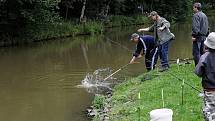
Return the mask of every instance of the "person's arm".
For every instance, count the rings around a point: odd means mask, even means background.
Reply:
[[[145,28],[139,29],[136,31],[140,32],[149,31],[149,27]]]
[[[137,44],[135,52],[134,51],[133,56],[129,63],[131,64],[135,62],[135,60],[142,57],[141,53],[140,55],[142,48],[141,42],[137,42],[139,43]]]
[[[139,32],[149,31],[152,32],[154,29],[155,24],[154,24],[151,26],[146,28],[138,29],[138,33]]]
[[[161,31],[162,31],[166,28],[170,28],[170,24],[169,21],[168,21],[164,19],[162,23],[162,26],[157,29]]]
[[[199,16],[195,15],[194,15],[192,19],[192,37],[195,39],[197,36],[200,30],[200,25]]]
[[[205,71],[204,69],[204,65],[205,61],[204,63],[206,56],[207,58],[207,56],[209,52],[207,52],[201,56],[199,61],[195,68],[195,71],[194,72],[197,76],[202,77]]]
[[[131,64],[135,63],[136,60],[142,57],[141,53],[138,57],[133,56],[129,63]]]
[[[204,66],[202,62],[199,62],[196,67],[194,72],[197,76],[202,77],[203,75],[204,70],[203,72],[204,68],[203,69]]]

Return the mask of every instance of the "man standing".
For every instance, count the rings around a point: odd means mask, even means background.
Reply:
[[[215,121],[215,60],[215,32],[211,32],[213,33],[210,33],[204,43],[207,48],[207,52],[206,52],[201,56],[199,61],[196,67],[195,72],[199,77],[202,77],[202,85],[204,92],[204,103],[203,112],[205,120],[206,121]]]
[[[204,43],[203,45],[205,38],[206,40],[206,37],[208,33],[208,19],[206,15],[202,12],[201,7],[202,9],[201,3],[194,3],[193,8],[194,14],[192,20],[192,39],[193,45],[192,52],[195,64],[196,65],[197,65],[200,57],[204,52],[203,51]]]
[[[143,54],[144,56],[145,54],[145,65],[147,70],[149,71],[154,69],[157,61],[157,50],[158,50],[155,45],[156,45],[155,40],[154,42],[154,37],[149,35],[147,35],[141,36],[135,33],[131,35],[131,41],[135,43],[136,43],[136,49],[131,60],[130,59],[130,64],[134,63],[136,59],[141,58]]]
[[[161,67],[162,67],[160,71],[162,72],[163,71],[168,70],[169,66],[168,59],[168,52],[169,48],[170,40],[174,39],[174,34],[170,32],[170,23],[164,18],[159,16],[157,12],[156,11],[152,11],[149,16],[154,22],[154,23],[151,27],[140,29],[139,28],[138,32],[145,31],[154,31],[154,35],[156,43],[158,47],[158,54],[161,60]]]

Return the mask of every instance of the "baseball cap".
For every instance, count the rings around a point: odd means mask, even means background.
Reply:
[[[148,18],[149,17],[154,16],[159,14],[155,11],[153,11],[149,14]]]
[[[139,34],[135,33],[134,32],[131,36],[130,40],[131,42],[134,38],[139,37]]]

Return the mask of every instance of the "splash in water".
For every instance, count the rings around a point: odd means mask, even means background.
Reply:
[[[107,80],[104,81],[104,78],[111,74],[112,70],[110,68],[106,68],[104,69],[99,69],[95,70],[92,74],[88,73],[85,77],[84,80],[81,81],[81,85],[79,85],[75,86],[79,88],[83,88],[87,89],[88,92],[93,93],[97,93],[95,94],[102,93],[113,90],[111,88],[111,83],[112,85],[111,81],[114,80],[115,80],[117,79],[112,77]]]

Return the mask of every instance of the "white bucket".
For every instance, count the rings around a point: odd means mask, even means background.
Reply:
[[[150,112],[150,116],[151,120],[149,121],[172,121],[172,119],[173,111],[171,109],[167,109],[163,108],[164,109],[157,109],[153,110]]]

